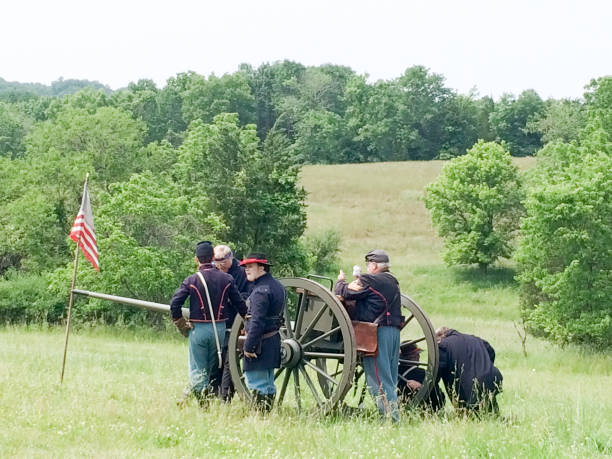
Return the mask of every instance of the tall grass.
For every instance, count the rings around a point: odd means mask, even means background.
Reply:
[[[181,410],[174,405],[187,379],[187,342],[171,331],[77,327],[71,338],[64,384],[58,384],[63,346],[63,330],[52,327],[7,327],[0,329],[0,457],[17,457],[437,457],[612,457],[612,357],[609,350],[596,352],[573,347],[559,348],[530,336],[527,340],[527,358],[523,355],[520,340],[512,322],[518,318],[518,302],[513,267],[509,262],[483,275],[477,270],[445,267],[439,258],[440,243],[433,231],[420,197],[425,184],[434,179],[442,167],[440,162],[307,167],[302,178],[309,194],[309,232],[334,227],[343,235],[342,264],[345,269],[363,261],[363,254],[374,247],[387,249],[403,289],[422,306],[435,326],[445,325],[485,337],[497,351],[497,364],[504,375],[504,393],[499,397],[501,416],[478,419],[458,416],[449,406],[440,416],[406,412],[400,425],[382,424],[372,413],[355,417],[324,417],[283,409],[263,418],[237,400],[228,406],[215,403],[204,411],[194,403]]]

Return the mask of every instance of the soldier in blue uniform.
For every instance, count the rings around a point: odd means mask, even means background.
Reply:
[[[369,391],[376,401],[379,411],[383,417],[390,416],[396,423],[399,419],[398,399],[396,390],[398,377],[400,331],[404,322],[404,318],[401,314],[401,298],[398,280],[389,271],[389,257],[385,251],[379,249],[369,252],[365,257],[368,274],[363,274],[348,285],[344,272],[340,271],[334,292],[345,300],[356,300],[356,306],[353,313],[358,321],[377,323],[378,348],[376,357],[363,357],[363,365]]]
[[[436,336],[440,353],[438,376],[444,383],[447,393],[459,408],[475,412],[484,411],[498,412],[496,396],[501,390],[503,378],[501,372],[494,366],[495,358],[495,351],[487,341],[476,336],[462,333],[446,327],[440,327],[436,332]]]
[[[243,368],[246,378],[247,387],[252,391],[256,406],[263,411],[269,411],[272,407],[276,392],[274,381],[274,369],[280,367],[280,339],[279,330],[285,303],[285,288],[269,272],[271,264],[263,253],[251,253],[239,263],[245,267],[247,279],[254,284],[247,302],[248,309],[245,328],[246,338],[243,349]]]
[[[252,285],[247,279],[244,269],[235,258],[231,249],[226,245],[218,245],[214,247],[214,256],[213,260],[216,267],[221,271],[231,275],[234,279],[235,284],[244,300],[248,298]],[[235,318],[236,312],[234,309],[228,316],[226,322],[226,330],[222,353],[223,353],[223,368],[218,371],[212,384],[215,386],[215,390],[223,401],[229,402],[233,396],[235,389],[232,381],[229,366],[228,351],[228,346],[229,334]]]
[[[195,260],[198,265],[198,272],[186,278],[173,295],[170,305],[172,319],[178,330],[185,336],[189,338],[189,372],[190,386],[180,404],[191,394],[195,395],[203,406],[210,391],[209,387],[210,377],[213,370],[218,364],[218,350],[214,332],[215,327],[219,343],[223,344],[225,333],[225,322],[228,316],[236,315],[233,309],[244,316],[246,312],[246,305],[237,288],[233,278],[229,275],[218,270],[212,265],[213,247],[209,241],[204,241],[197,244],[195,252]],[[190,315],[189,322],[182,317],[181,308],[188,296],[190,300]]]

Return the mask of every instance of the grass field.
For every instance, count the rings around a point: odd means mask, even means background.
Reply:
[[[0,457],[453,457],[612,457],[612,355],[609,350],[599,353],[572,347],[562,349],[529,336],[527,340],[527,357],[523,356],[520,340],[512,322],[518,318],[518,300],[512,263],[507,263],[483,276],[475,270],[444,267],[439,256],[441,244],[433,231],[421,199],[423,187],[439,174],[441,162],[380,164],[306,167],[302,179],[309,193],[309,232],[334,227],[342,234],[342,266],[363,265],[363,254],[374,247],[387,249],[403,290],[415,299],[427,313],[435,327],[445,325],[485,337],[497,351],[496,363],[504,375],[504,393],[499,397],[501,416],[476,419],[457,416],[449,406],[443,414],[432,416],[406,413],[398,426],[381,423],[373,416],[339,418],[297,414],[291,410],[274,411],[267,419],[252,412],[239,400],[229,406],[213,404],[206,412],[193,404],[180,411],[174,404],[186,381],[187,343],[175,333],[141,330],[77,327],[71,337],[65,382],[58,384],[64,337],[62,329],[51,327],[0,327]],[[528,159],[519,161],[522,168],[529,167]]]

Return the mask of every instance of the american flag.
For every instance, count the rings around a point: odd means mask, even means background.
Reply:
[[[87,180],[84,186],[84,191],[81,206],[71,230],[70,236],[78,245],[81,249],[84,255],[91,263],[95,269],[99,271],[99,265],[97,243],[94,228],[93,218],[87,186]]]

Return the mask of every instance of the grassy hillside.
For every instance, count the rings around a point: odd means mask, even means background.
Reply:
[[[518,302],[512,266],[506,261],[483,277],[477,270],[461,268],[446,268],[439,255],[443,245],[431,225],[431,221],[422,199],[425,186],[435,180],[445,162],[439,161],[386,163],[328,166],[312,166],[304,169],[302,181],[308,192],[308,231],[314,232],[327,228],[334,228],[342,234],[342,248],[341,257],[344,269],[349,270],[355,264],[360,264],[365,270],[364,254],[374,248],[384,248],[391,256],[392,270],[399,278],[403,291],[413,297],[427,312],[436,326],[447,324],[473,332],[482,331],[497,320],[511,321],[518,318]],[[515,160],[521,169],[525,169],[534,163],[534,158],[522,158]]]
[[[504,375],[504,393],[500,396],[501,418],[476,419],[457,417],[450,407],[440,416],[405,415],[399,426],[383,425],[373,417],[325,418],[283,410],[263,419],[237,400],[230,406],[214,405],[204,412],[194,404],[180,411],[174,403],[186,380],[187,346],[178,335],[143,330],[79,328],[71,339],[65,383],[58,385],[64,335],[61,329],[0,328],[0,457],[228,457],[612,457],[612,357],[609,352],[593,353],[570,347],[561,349],[529,336],[527,343],[528,356],[524,358],[513,322],[518,316],[518,297],[511,263],[482,276],[475,270],[444,267],[439,257],[440,241],[436,238],[421,200],[424,185],[434,179],[442,167],[440,162],[307,167],[302,178],[309,195],[309,232],[334,226],[343,234],[342,263],[346,270],[356,263],[363,265],[363,253],[376,246],[388,250],[403,289],[425,309],[435,326],[446,325],[484,336],[497,349],[497,364]],[[521,167],[527,167],[527,160],[520,160]]]

